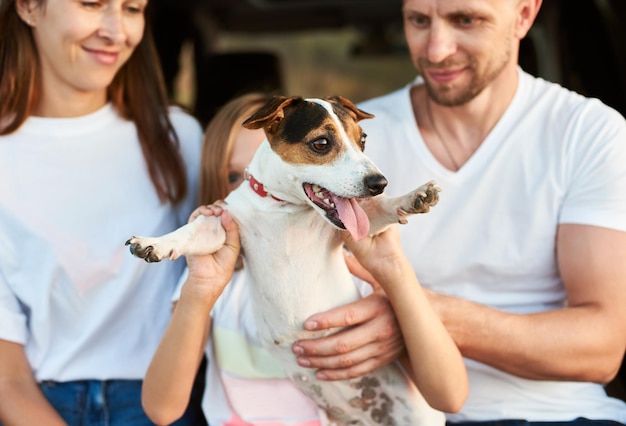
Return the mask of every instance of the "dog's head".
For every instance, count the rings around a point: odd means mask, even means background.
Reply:
[[[382,193],[387,184],[387,180],[364,152],[366,136],[359,125],[359,121],[374,116],[359,109],[350,101],[339,96],[322,99],[304,99],[300,97],[290,97],[276,96],[243,123],[244,127],[251,129],[264,128],[273,155],[264,157],[262,165],[255,165],[263,172],[261,178],[264,185],[271,190],[305,202],[324,215],[330,223],[341,229],[347,229],[355,239],[362,238],[369,230],[369,221],[365,213],[358,204],[358,199],[375,196]]]

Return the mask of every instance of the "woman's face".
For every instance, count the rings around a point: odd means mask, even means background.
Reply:
[[[229,192],[237,188],[244,179],[244,173],[246,168],[249,164],[257,149],[265,137],[263,129],[256,129],[252,130],[241,127],[237,132],[234,139],[232,150],[228,166],[228,174]]]
[[[44,96],[55,94],[62,100],[79,93],[92,92],[105,92],[116,74],[129,58],[143,36],[145,23],[144,12],[148,0],[46,0],[26,13],[22,9],[21,17],[32,27],[35,41],[38,49],[42,70]]]

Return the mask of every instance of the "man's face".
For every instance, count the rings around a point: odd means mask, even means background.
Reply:
[[[516,64],[517,57],[513,57],[513,51],[517,55],[515,31],[518,0],[404,0],[403,5],[404,25],[405,35],[413,63],[417,70],[423,77],[430,97],[439,104],[449,106],[463,105],[475,97],[498,76],[505,67]]]

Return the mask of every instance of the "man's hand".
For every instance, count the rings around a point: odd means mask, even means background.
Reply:
[[[386,295],[382,289],[378,289],[369,296],[344,306],[309,317],[305,323],[305,329],[313,331],[345,327],[350,327],[345,330],[322,338],[297,341],[291,349],[298,357],[298,362],[301,366],[319,369],[316,376],[322,380],[339,380],[358,377],[397,359],[404,351],[404,344],[400,330],[393,311]]]

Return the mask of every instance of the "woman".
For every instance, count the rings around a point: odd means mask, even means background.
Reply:
[[[166,424],[180,417],[188,400],[195,372],[205,350],[209,361],[202,409],[210,425],[217,426],[240,425],[266,425],[317,426],[330,424],[325,415],[287,378],[279,362],[263,349],[252,312],[250,291],[243,272],[236,272],[229,284],[227,277],[232,270],[239,247],[237,230],[227,212],[222,214],[222,222],[227,232],[227,243],[216,255],[189,257],[188,275],[183,276],[177,304],[171,321],[148,370],[144,384],[142,397],[147,414],[158,424]],[[419,387],[425,389],[438,405],[457,411],[467,395],[467,380],[459,352],[428,304],[426,297],[413,273],[408,273],[396,230],[368,243],[350,243],[358,259],[372,270],[373,276],[361,269],[359,275],[370,282],[380,279],[395,295],[390,298],[397,313],[412,364],[420,367],[413,376]],[[251,94],[233,100],[221,109],[208,126],[204,141],[201,183],[202,205],[224,198],[242,182],[245,169],[264,137],[263,130],[247,130],[240,124],[268,100],[266,96]],[[191,217],[192,221],[198,214],[219,215],[223,212],[218,205],[199,207]],[[376,251],[398,259],[391,265],[376,263]],[[347,257],[353,271],[360,267],[353,256]],[[441,365],[446,365],[445,373],[430,375],[423,372],[442,371]],[[405,300],[419,307],[418,312],[412,310]]]
[[[152,425],[139,404],[142,379],[168,321],[170,295],[185,264],[172,261],[150,267],[129,255],[123,241],[132,233],[159,234],[183,225],[196,203],[198,165],[196,161],[202,137],[198,122],[179,109],[169,108],[153,44],[145,27],[148,1],[1,0],[0,5],[0,205],[0,407],[0,424],[81,424]],[[204,420],[190,419],[189,425]]]

